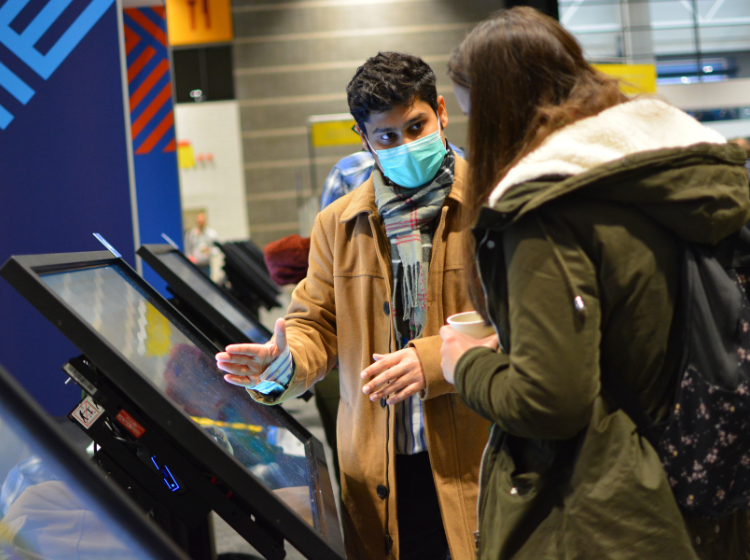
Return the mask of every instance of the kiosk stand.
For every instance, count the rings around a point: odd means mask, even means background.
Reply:
[[[69,360],[62,369],[88,394],[68,417],[86,432],[100,447],[93,460],[134,499],[193,560],[214,560],[215,550],[209,515],[211,510],[219,512],[228,507],[225,488],[218,488],[218,479],[207,480],[193,469],[185,457],[154,429],[148,419],[123,401],[106,383],[100,383],[102,377],[84,356]],[[237,531],[269,560],[284,559],[283,537],[271,527],[260,528],[253,520],[234,527]],[[237,511],[230,511],[229,515],[237,516]],[[92,421],[98,411],[101,415]]]

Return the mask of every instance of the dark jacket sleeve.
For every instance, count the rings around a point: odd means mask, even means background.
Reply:
[[[479,414],[496,423],[505,432],[519,437],[547,439],[566,439],[574,436],[588,424],[599,389],[600,310],[596,269],[564,222],[546,212],[544,217],[526,215],[503,234],[503,247],[507,272],[510,337],[510,350],[507,356],[493,354],[481,349],[468,352],[459,361],[456,374],[456,385],[463,400]],[[585,305],[583,312],[576,310],[573,299],[580,295]]]
[[[502,375],[509,365],[508,356],[484,347],[478,347],[469,350],[462,355],[456,365],[455,376],[455,387],[461,398],[467,406],[489,421],[495,422],[492,412],[492,386],[493,380]]]

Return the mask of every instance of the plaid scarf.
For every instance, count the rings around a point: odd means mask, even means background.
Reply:
[[[439,171],[431,183],[417,189],[405,189],[384,178],[377,167],[373,175],[376,203],[391,245],[391,257],[393,269],[393,292],[392,311],[395,319],[401,310],[403,321],[408,322],[409,340],[420,338],[426,322],[428,274],[431,250],[431,234],[429,224],[438,215],[453,185],[455,156],[449,148]]]

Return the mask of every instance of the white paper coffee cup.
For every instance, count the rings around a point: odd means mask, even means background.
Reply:
[[[475,311],[461,313],[455,314],[447,318],[447,323],[455,330],[463,334],[476,338],[483,338],[494,334],[494,330],[492,326],[486,325],[482,317]]]

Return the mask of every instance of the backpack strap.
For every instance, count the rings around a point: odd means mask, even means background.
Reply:
[[[627,414],[634,423],[640,436],[646,438],[653,447],[658,450],[658,444],[668,420],[656,424],[647,414],[636,397],[635,391],[630,387],[622,376],[611,371],[602,369],[600,379],[602,388],[618,408]],[[681,252],[680,274],[681,276],[680,291],[676,299],[673,318],[667,344],[668,351],[679,352],[680,358],[676,364],[674,397],[677,396],[679,384],[679,373],[683,371],[685,366],[685,354],[683,350],[687,336],[686,318],[689,314],[684,305],[685,295],[690,289],[686,280],[686,253],[688,249],[685,241],[679,241],[678,245]]]
[[[712,331],[707,327],[737,324],[734,315],[715,317],[712,312],[719,313],[723,307],[734,313],[741,307],[738,301],[727,302],[721,297],[719,302],[711,298],[699,298],[695,295],[705,295],[707,282],[709,294],[715,296],[734,295],[733,286],[724,286],[723,279],[712,279],[708,273],[722,262],[724,267],[735,268],[750,266],[750,221],[738,232],[711,248],[709,252],[685,241],[679,242],[682,254],[680,294],[677,298],[667,347],[679,351],[681,358],[675,379],[677,385],[688,365],[688,357],[697,358],[688,352],[688,348],[697,344],[689,342],[697,337],[704,339],[703,352],[698,357],[707,354],[708,364],[712,367],[704,366],[701,370],[712,371],[725,361],[733,366],[723,370],[736,370],[736,350],[733,346],[727,350],[725,342],[734,340],[730,333],[722,331],[709,336]],[[668,420],[657,424],[646,414],[633,391],[622,376],[606,371],[601,371],[601,385],[618,408],[624,411],[636,425],[638,433],[645,438],[658,450],[658,444]],[[725,373],[724,378],[733,377]],[[675,399],[678,391],[676,387]]]

